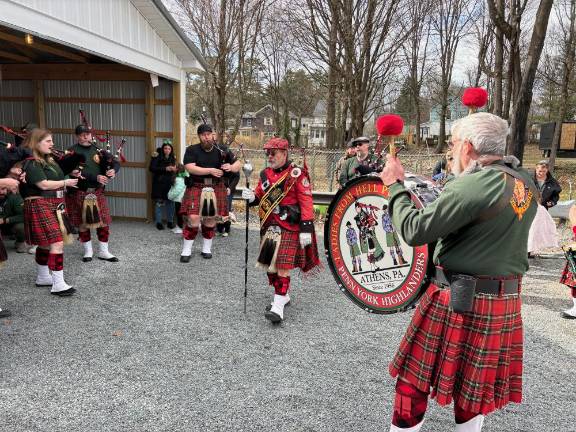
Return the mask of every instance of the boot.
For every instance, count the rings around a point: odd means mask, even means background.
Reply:
[[[28,249],[28,248],[25,243],[26,242],[16,242],[15,244],[15,248],[17,253],[26,253]]]
[[[286,297],[284,306],[287,307],[291,305],[291,301],[289,296],[288,294],[284,297]],[[265,310],[268,312],[269,311],[271,311],[273,305],[273,301],[270,305],[266,306]]]
[[[71,295],[76,291],[73,287],[69,285],[64,281],[63,270],[57,271],[52,271],[52,281],[53,281],[52,285],[51,294],[61,296],[67,296]]]
[[[353,273],[356,273],[358,271],[357,266],[355,261],[353,261]]]
[[[421,422],[416,425],[409,428],[401,428],[396,426],[392,424],[389,432],[419,432],[424,422],[424,420],[421,421]]]
[[[267,311],[265,314],[266,319],[270,320],[274,324],[280,323],[283,319],[283,315],[284,307],[290,299],[288,295],[281,295],[275,294],[274,299],[272,303],[270,311]]]
[[[194,240],[191,240],[183,239],[183,247],[180,258],[180,262],[184,263],[188,263],[190,261]]]
[[[212,239],[203,238],[203,244],[202,249],[201,256],[206,259],[210,259],[212,258],[211,247],[212,243]]]
[[[84,254],[82,260],[84,262],[88,262],[92,261],[93,257],[93,249],[91,240],[82,243],[84,250]]]
[[[568,319],[576,319],[576,298],[572,298],[573,302],[574,303],[572,308],[566,310],[562,312],[562,317]]]
[[[110,262],[117,262],[120,260],[119,259],[110,253],[108,249],[108,242],[101,242],[99,243],[100,247],[99,250],[98,259],[103,260]]]
[[[460,424],[456,424],[455,432],[480,432],[482,428],[484,419],[484,415],[478,415],[467,422]]]
[[[53,284],[53,280],[48,267],[49,266],[45,265],[36,264],[37,266],[37,276],[36,281],[35,283],[37,287],[43,287],[52,286]]]

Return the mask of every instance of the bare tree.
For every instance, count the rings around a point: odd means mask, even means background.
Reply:
[[[562,124],[566,117],[569,98],[569,86],[572,79],[575,65],[576,45],[576,0],[565,0],[559,1],[555,4],[555,9],[560,36],[559,40],[561,45],[558,58],[561,62],[560,104],[556,119],[556,124],[552,143],[552,147],[550,157],[550,170],[553,171],[557,152],[560,142]]]
[[[511,116],[511,133],[508,145],[508,153],[513,154],[522,162],[527,135],[526,130],[532,99],[535,76],[545,39],[553,0],[541,0],[536,13],[533,29],[523,69],[522,69],[520,40],[521,32],[521,20],[528,0],[511,0],[508,21],[498,8],[494,0],[486,0],[492,20],[496,28],[500,30],[508,42],[510,52],[508,74],[508,89],[504,104],[503,111],[506,112],[509,99],[514,103]]]
[[[438,144],[435,150],[438,153],[442,152],[446,138],[446,121],[448,110],[451,83],[456,51],[461,40],[471,31],[470,22],[475,18],[477,11],[477,1],[457,0],[442,0],[437,3],[437,9],[432,15],[432,24],[436,33],[439,53],[440,75],[439,89],[440,109],[440,126]]]
[[[175,13],[182,25],[193,37],[210,66],[204,74],[204,81],[207,92],[198,95],[204,102],[214,123],[215,128],[221,138],[226,128],[227,108],[234,107],[233,117],[239,119],[245,108],[243,96],[246,83],[253,78],[253,68],[245,68],[255,57],[256,42],[261,26],[263,11],[266,5],[266,0],[221,0],[217,2],[209,0],[173,0],[179,9]],[[228,99],[231,86],[236,86],[238,92],[235,102]]]
[[[410,89],[410,94],[414,109],[415,131],[415,142],[416,146],[420,146],[420,128],[422,112],[421,101],[421,95],[423,80],[431,68],[428,59],[431,28],[431,13],[433,4],[432,0],[419,1],[415,0],[408,9],[407,24],[411,30],[403,47],[404,57],[408,67],[408,82]]]

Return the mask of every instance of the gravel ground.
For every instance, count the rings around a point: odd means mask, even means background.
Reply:
[[[328,270],[312,280],[293,277],[293,305],[286,309],[286,321],[280,326],[271,326],[263,317],[264,308],[273,296],[262,273],[253,268],[257,244],[257,231],[250,231],[249,293],[246,315],[242,314],[243,291],[244,230],[236,224],[229,238],[215,238],[213,261],[202,260],[197,245],[191,263],[179,264],[180,238],[169,231],[158,231],[148,224],[119,222],[112,225],[111,249],[122,261],[116,264],[99,261],[83,264],[79,243],[65,249],[65,278],[80,290],[71,298],[52,297],[46,288],[34,288],[33,256],[11,252],[7,265],[0,271],[0,304],[13,310],[12,318],[0,320],[0,430],[5,431],[304,431],[365,431],[388,430],[395,382],[387,374],[387,366],[409,320],[410,313],[382,316],[366,314],[339,292]],[[559,312],[569,306],[568,290],[557,283],[564,259],[554,252],[534,260],[524,286],[525,354],[525,399],[522,405],[512,405],[486,419],[485,431],[573,431],[576,406],[573,366],[576,360],[576,321],[561,320]],[[424,431],[453,431],[452,410],[431,402]]]

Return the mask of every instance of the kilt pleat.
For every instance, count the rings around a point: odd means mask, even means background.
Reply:
[[[179,213],[185,215],[199,215],[201,194],[204,187],[212,187],[216,196],[217,212],[217,216],[223,217],[227,217],[229,213],[228,210],[228,205],[226,188],[223,182],[211,185],[195,184],[193,186],[187,187],[182,201]]]
[[[574,276],[570,270],[568,262],[566,262],[563,272],[560,278],[560,283],[572,288],[576,288],[576,281],[574,278]]]
[[[282,229],[280,245],[276,261],[276,268],[284,270],[289,270],[295,268],[300,268],[303,272],[307,272],[313,268],[319,265],[319,259],[315,234],[312,235],[312,244],[303,249],[300,245],[299,236],[299,232],[295,231],[290,231]]]
[[[64,198],[35,198],[33,199],[25,199],[24,204],[24,208],[25,234],[26,242],[32,245],[44,246],[63,241],[62,235],[56,214],[56,209],[59,204],[64,203]]]
[[[97,196],[97,201],[100,212],[100,219],[105,226],[110,225],[112,221],[111,219],[110,212],[106,197],[103,189],[99,189],[94,192],[90,192],[78,190],[66,194],[66,204],[68,216],[70,221],[73,226],[78,227],[82,227],[82,212],[84,199],[86,195],[92,193]]]
[[[399,376],[424,392],[428,392],[441,405],[448,405],[453,401],[462,409],[475,413],[487,414],[512,402],[521,402],[522,394],[523,329],[521,314],[521,301],[519,295],[510,295],[501,297],[477,294],[472,313],[456,314],[449,307],[450,291],[431,284],[418,305],[398,350],[389,367],[392,377]]]

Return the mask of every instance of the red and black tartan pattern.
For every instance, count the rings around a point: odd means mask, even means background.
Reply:
[[[96,229],[98,241],[102,243],[106,243],[109,241],[109,237],[110,233],[109,226],[103,226],[105,227],[100,227]]]
[[[427,408],[428,400],[428,394],[419,390],[411,384],[397,379],[393,416],[392,419],[392,424],[400,428],[410,428],[420,423],[423,419]]]
[[[85,230],[87,231],[80,231],[79,234],[79,241],[83,243],[91,241],[91,234],[90,230]]]
[[[194,240],[196,237],[198,233],[199,229],[198,227],[191,227],[186,224],[183,229],[183,238],[186,240]]]
[[[49,254],[49,250],[39,247],[37,248],[36,249],[35,256],[35,260],[38,265],[42,265],[44,266],[48,265]]]
[[[307,272],[315,267],[319,265],[319,258],[315,234],[312,232],[312,244],[303,249],[301,248],[299,240],[299,232],[295,231],[290,231],[281,229],[281,239],[276,261],[276,269],[289,270],[295,268],[300,268],[303,272]]]
[[[215,236],[215,227],[208,227],[204,225],[201,225],[201,227],[202,237],[206,239],[213,239]]]
[[[570,270],[570,267],[567,261],[566,263],[563,272],[560,278],[560,283],[572,288],[576,288],[576,281],[574,278],[574,276]]]
[[[421,299],[389,369],[393,377],[399,376],[423,392],[430,392],[440,405],[448,405],[454,400],[461,410],[479,414],[487,414],[512,402],[520,403],[522,398],[523,327],[521,315],[521,301],[519,295],[495,296],[476,294],[472,313],[456,314],[449,307],[450,291],[431,284]]]
[[[56,209],[59,204],[64,203],[64,198],[40,198],[26,199],[24,202],[24,210],[25,232],[26,242],[33,245],[44,246],[63,241],[62,235],[56,214]]]
[[[279,276],[278,275],[274,282],[275,294],[284,296],[288,293],[290,286],[290,276],[283,277]]]
[[[103,189],[99,189],[94,192],[89,192],[77,190],[66,195],[66,203],[68,216],[71,224],[76,227],[82,227],[82,211],[84,199],[85,196],[92,193],[96,196],[99,209],[100,219],[104,225],[111,225],[111,219],[109,207]]]
[[[63,254],[61,253],[56,254],[52,253],[49,254],[48,263],[48,268],[52,271],[59,271],[63,270],[64,264]]]
[[[226,188],[223,182],[222,182],[211,185],[195,184],[191,187],[187,187],[180,208],[180,214],[191,215],[199,215],[200,205],[200,196],[204,187],[212,187],[216,196],[217,206],[217,215],[221,217],[225,217],[229,215]]]

